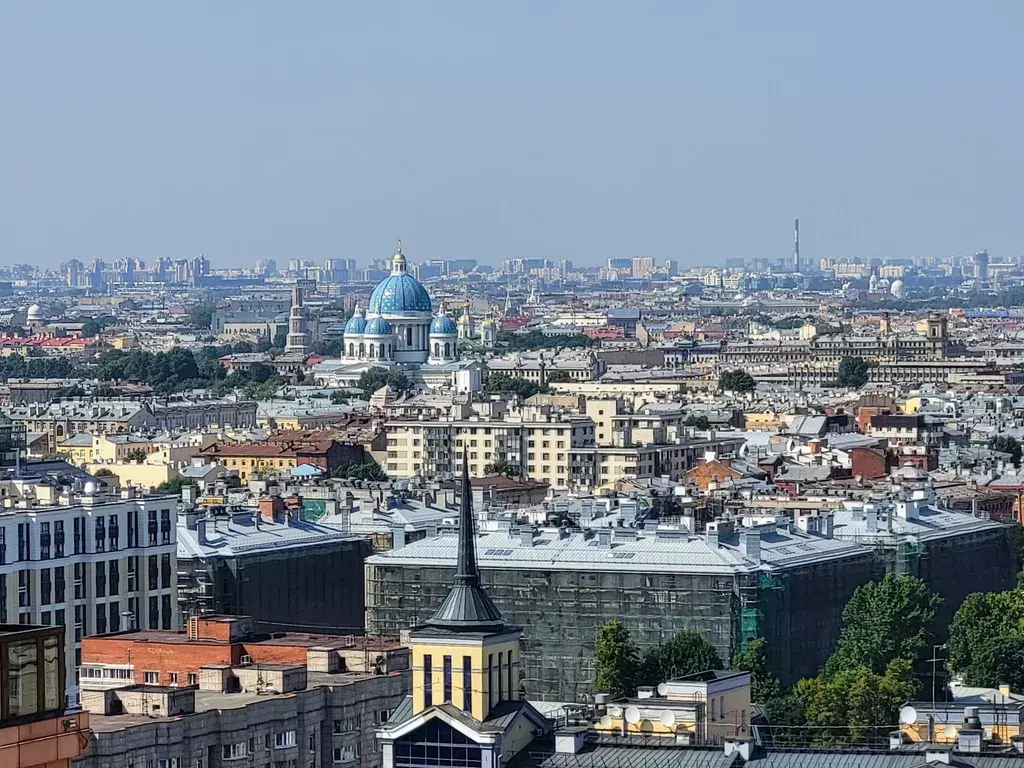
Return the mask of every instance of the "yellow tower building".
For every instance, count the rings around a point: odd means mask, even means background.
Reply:
[[[384,767],[429,765],[441,768],[450,763],[437,762],[436,753],[452,756],[451,766],[497,766],[510,759],[549,727],[544,717],[521,696],[519,677],[521,628],[505,623],[498,608],[482,588],[476,557],[475,534],[468,465],[463,463],[457,567],[453,585],[447,597],[429,620],[411,630],[412,684],[411,694],[377,734],[381,747]]]

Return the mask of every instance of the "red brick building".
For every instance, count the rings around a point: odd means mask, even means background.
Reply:
[[[254,631],[251,617],[211,615],[191,618],[187,630],[182,632],[149,630],[83,637],[81,685],[83,689],[116,687],[115,683],[126,684],[195,685],[201,667],[209,665],[307,665],[310,654],[329,650],[342,656],[343,670],[355,672],[367,671],[382,663],[387,671],[395,671],[408,668],[408,651],[395,637],[318,635],[299,633],[260,634]]]

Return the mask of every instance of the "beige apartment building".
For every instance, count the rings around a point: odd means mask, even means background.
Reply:
[[[387,423],[387,473],[393,477],[410,477],[416,474],[431,477],[457,472],[465,459],[472,477],[481,477],[492,473],[488,468],[503,462],[519,468],[519,472],[530,479],[547,483],[555,490],[569,489],[571,449],[594,445],[595,425],[591,419],[580,415],[543,417],[539,420],[482,420],[478,417],[461,420],[396,420]]]

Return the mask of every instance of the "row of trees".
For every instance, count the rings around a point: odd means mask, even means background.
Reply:
[[[790,689],[785,689],[771,669],[769,649],[763,639],[755,639],[732,659],[732,667],[751,672],[753,701],[764,705],[773,726],[775,744],[826,746],[841,744],[857,744],[883,737],[895,726],[900,705],[916,696],[923,686],[914,673],[932,650],[935,614],[942,600],[921,581],[909,575],[888,575],[880,581],[860,586],[842,611],[844,626],[834,652],[816,677],[800,680]],[[632,695],[638,685],[655,685],[672,677],[722,667],[720,658],[700,632],[685,631],[641,654],[620,622],[612,621],[599,630],[595,647],[598,690],[617,696]]]
[[[502,344],[510,351],[523,351],[574,348],[586,348],[593,347],[596,342],[584,334],[555,334],[549,335],[539,331],[531,331],[524,334],[508,332],[498,332],[497,341]]]
[[[840,361],[835,382],[835,387],[857,389],[865,385],[869,379],[869,372],[872,364],[860,357],[847,357]],[[741,369],[722,372],[718,384],[720,390],[742,393],[753,391],[756,386],[756,382],[752,375]]]

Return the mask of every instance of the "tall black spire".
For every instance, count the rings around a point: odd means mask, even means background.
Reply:
[[[426,623],[430,627],[458,632],[501,631],[505,626],[499,610],[480,585],[480,576],[476,558],[475,523],[472,507],[470,478],[468,471],[468,463],[464,458],[463,465],[460,510],[458,553],[455,583],[444,601],[432,617]]]

